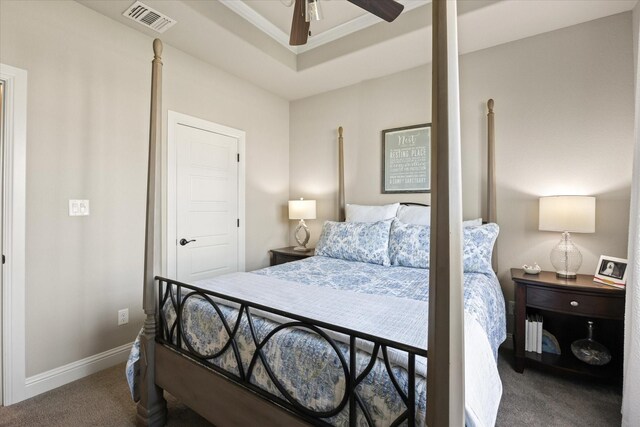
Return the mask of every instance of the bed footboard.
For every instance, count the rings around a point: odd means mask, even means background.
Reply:
[[[275,406],[249,390],[239,387],[231,380],[201,365],[162,345],[158,345],[156,355],[157,374],[156,379],[157,384],[164,389],[170,390],[172,395],[181,401],[187,402],[189,407],[218,426],[249,426],[258,424],[265,427],[289,426],[300,427],[309,425],[285,409]]]
[[[378,370],[385,369],[392,386],[404,405],[402,412],[390,425],[417,425],[416,384],[416,356],[426,357],[426,350],[319,321],[161,277],[156,277],[159,293],[157,310],[159,323],[156,363],[156,384],[182,400],[210,421],[219,426],[232,425],[330,425],[328,421],[339,414],[344,418],[348,412],[348,426],[355,426],[362,421],[371,426],[375,425],[374,417],[360,394],[359,388],[376,365]],[[320,409],[311,407],[296,398],[296,391],[273,370],[267,349],[275,335],[286,329],[296,329],[314,334],[334,350],[342,377],[336,382],[345,387],[334,399],[339,401],[333,407]],[[209,305],[210,311],[223,326],[224,342],[219,348],[206,352],[192,342],[184,322],[185,307],[193,297]],[[397,378],[397,367],[390,356],[391,351],[400,352],[406,357],[406,384]],[[271,394],[253,381],[260,365],[277,391]],[[281,318],[268,332],[258,330],[257,323],[264,322],[264,312]],[[247,356],[246,336],[239,338],[242,321],[249,332],[252,343],[251,356]],[[235,365],[233,369],[224,369],[216,361],[225,354]],[[370,343],[371,349],[363,360],[363,353],[358,345],[364,341]],[[233,315],[229,315],[229,306],[236,310]],[[339,334],[341,340],[336,343],[335,334]]]

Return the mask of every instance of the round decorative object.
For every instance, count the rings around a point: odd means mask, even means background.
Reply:
[[[593,321],[588,321],[588,338],[574,341],[571,345],[572,353],[580,360],[591,365],[605,365],[611,361],[611,354],[605,346],[593,339]]]

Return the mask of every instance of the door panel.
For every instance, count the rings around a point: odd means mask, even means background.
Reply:
[[[236,138],[197,128],[178,124],[176,131],[177,167],[176,207],[177,211],[177,277],[179,281],[191,282],[238,270],[238,164],[237,160],[238,142]],[[178,242],[182,239],[195,240],[183,246]]]

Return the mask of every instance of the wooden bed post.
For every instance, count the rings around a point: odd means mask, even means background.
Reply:
[[[494,116],[494,99],[489,99],[487,103],[488,110],[487,119],[487,135],[488,153],[487,206],[488,215],[486,221],[493,223],[497,223],[497,212],[496,189],[495,162],[495,139]],[[497,250],[497,243],[496,241],[492,255],[492,267],[495,273],[498,271]]]
[[[344,154],[343,133],[343,129],[341,125],[338,129],[338,136],[339,168],[339,183],[338,187],[339,209],[339,221],[343,222],[346,218],[345,196],[344,179]]]
[[[433,0],[432,123],[431,172],[432,193],[430,253],[427,392],[427,426],[432,427],[464,426],[464,333],[462,247],[462,202],[459,103],[456,1]]]
[[[156,38],[153,43],[154,57],[152,64],[151,104],[147,189],[144,274],[143,281],[143,307],[146,315],[140,345],[140,375],[138,384],[140,388],[140,400],[137,406],[137,424],[143,426],[163,426],[166,421],[166,402],[163,396],[163,390],[156,385],[155,358],[155,350],[157,289],[155,285],[154,254],[156,243],[155,235],[156,195],[157,174],[156,173],[158,148],[161,138],[162,111],[161,106],[162,71],[162,42]]]

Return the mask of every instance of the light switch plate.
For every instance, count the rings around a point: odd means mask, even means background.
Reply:
[[[88,216],[90,212],[89,205],[89,200],[69,200],[69,216]]]

